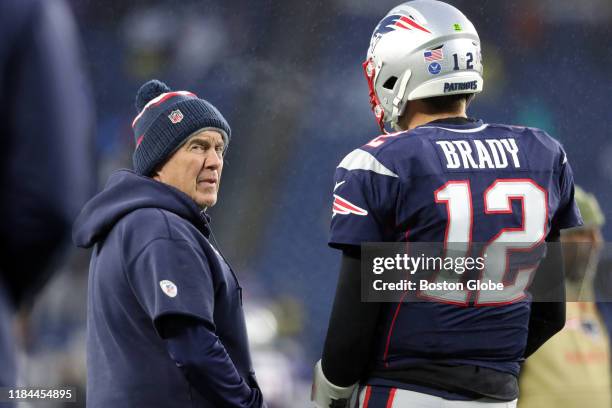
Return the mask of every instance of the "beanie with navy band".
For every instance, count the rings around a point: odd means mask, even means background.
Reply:
[[[137,115],[132,124],[136,144],[136,148],[133,156],[133,167],[136,173],[149,177],[153,171],[167,160],[174,151],[178,148],[193,134],[199,130],[209,128],[217,130],[221,133],[227,146],[231,136],[231,130],[228,123],[219,111],[211,104],[205,100],[199,98],[193,93],[186,91],[173,91],[165,84],[157,80],[151,80],[144,84],[137,93],[136,102]]]

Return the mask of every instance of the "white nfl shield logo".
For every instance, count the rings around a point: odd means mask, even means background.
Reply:
[[[181,122],[184,117],[184,116],[181,111],[177,109],[171,112],[168,117],[173,124],[177,124],[177,123]]]
[[[159,283],[162,290],[166,295],[172,298],[176,297],[178,291],[177,287],[172,281],[168,280],[163,280],[159,282]]]

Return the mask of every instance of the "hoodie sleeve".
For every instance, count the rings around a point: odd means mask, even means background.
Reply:
[[[208,399],[216,406],[226,406],[246,408],[256,408],[265,407],[262,395],[253,377],[245,379],[240,376],[219,338],[203,323],[196,319],[178,316],[164,319],[161,329],[166,340],[167,350],[192,386]]]
[[[194,248],[187,241],[161,238],[153,241],[146,245],[126,267],[127,278],[137,299],[151,319],[157,331],[161,333],[159,325],[162,317],[168,315],[182,315],[195,317],[203,321],[213,332],[215,328],[213,320],[214,302],[214,287],[211,272],[205,255]]]
[[[248,384],[249,380],[241,377],[215,331],[213,319],[214,303],[214,283],[206,257],[187,241],[163,238],[152,241],[126,267],[127,278],[137,299],[151,319],[159,336],[165,340],[169,356],[176,362],[189,382],[205,396],[215,402],[215,406],[230,406],[252,408],[264,406],[261,393],[255,384]]]

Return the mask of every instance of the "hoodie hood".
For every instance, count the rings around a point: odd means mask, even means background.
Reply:
[[[188,195],[175,188],[148,177],[141,176],[129,170],[118,170],[111,175],[104,189],[90,200],[83,208],[76,220],[73,229],[73,241],[78,247],[89,248],[108,234],[117,222],[131,212],[141,208],[156,208],[166,210],[176,214],[188,220],[197,227],[208,237],[210,232],[208,225],[209,218]]]

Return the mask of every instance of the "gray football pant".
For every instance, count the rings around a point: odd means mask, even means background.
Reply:
[[[359,395],[359,408],[516,408],[517,401],[504,402],[490,399],[482,399],[471,401],[462,401],[448,400],[435,396],[401,389],[380,387],[363,387]]]

